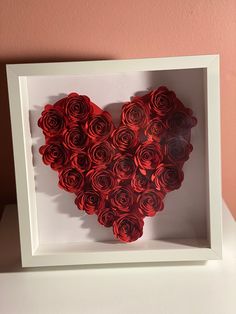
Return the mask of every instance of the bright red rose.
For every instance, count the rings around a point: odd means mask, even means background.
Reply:
[[[143,227],[144,223],[142,218],[134,214],[122,214],[124,215],[120,215],[118,219],[117,218],[113,224],[113,232],[116,237],[120,240],[124,242],[130,242],[135,241],[142,236],[143,232]]]
[[[133,150],[137,145],[138,144],[138,140],[137,133],[128,127],[124,126],[120,126],[120,127],[114,130],[112,134],[112,142],[114,147],[119,149],[121,151]]]
[[[115,158],[115,162],[113,166],[113,171],[114,173],[120,180],[124,180],[131,179],[135,172],[136,168],[135,164],[133,160],[133,156],[129,154],[121,155],[118,154]]]
[[[109,195],[109,200],[113,208],[115,208],[120,211],[123,212],[130,212],[131,210],[131,208],[134,202],[134,193],[128,187],[122,186],[116,186]]]
[[[93,169],[88,172],[86,176],[88,180],[91,184],[94,190],[95,190],[103,194],[107,194],[108,193],[113,189],[115,185],[115,181],[113,173],[109,170],[102,168],[100,169]]]
[[[136,151],[135,157],[134,158],[136,166],[141,168],[147,170],[155,169],[160,162],[162,161],[163,157],[160,146],[157,143],[151,142],[152,143],[146,142],[142,144],[141,144]]]
[[[50,165],[53,170],[59,170],[66,166],[69,160],[69,153],[61,143],[54,142],[56,143],[51,142],[51,143],[44,145],[40,147],[39,151],[42,156],[43,161],[46,165]]]
[[[152,91],[150,95],[150,106],[151,108],[158,116],[163,117],[168,115],[168,114],[176,109],[176,103],[177,105],[176,97],[175,93],[173,91],[169,91],[166,87],[162,86],[156,90]]]
[[[153,216],[159,211],[163,210],[164,206],[163,202],[164,194],[163,194],[160,192],[153,189],[151,189],[143,192],[143,193],[139,195],[137,200],[140,213],[144,216]]]
[[[91,161],[87,153],[86,153],[82,151],[78,151],[78,152],[73,153],[71,157],[71,163],[72,167],[73,167],[80,170],[82,172],[89,171],[91,167]]]
[[[42,129],[45,136],[47,136],[51,137],[61,135],[64,129],[65,123],[65,122],[62,111],[52,105],[46,105],[44,110],[42,113],[42,115],[38,121],[38,126]]]
[[[145,176],[138,170],[137,170],[132,178],[131,182],[131,186],[134,190],[135,191],[139,193],[140,192],[142,192],[148,188],[149,183],[149,179],[145,174]]]
[[[155,118],[151,120],[150,120],[145,131],[145,135],[146,135],[149,141],[152,140],[154,141],[161,142],[162,139],[166,132],[166,128],[164,124],[160,118]]]
[[[65,131],[64,136],[64,142],[65,144],[68,149],[77,150],[84,150],[88,144],[88,138],[84,130],[79,126],[74,126]]]
[[[94,115],[90,117],[86,123],[85,128],[87,132],[89,137],[94,141],[100,141],[108,138],[111,134],[114,128],[111,115],[108,112],[104,111],[99,115]]]
[[[90,147],[88,151],[91,161],[97,165],[103,165],[108,164],[111,162],[115,152],[114,151],[113,147],[110,145],[108,141],[102,141],[104,142],[99,142]]]
[[[74,168],[67,167],[59,173],[59,187],[69,192],[74,193],[78,193],[83,188],[84,184],[84,178],[81,172]]]
[[[106,208],[101,210],[100,210],[98,214],[98,222],[104,226],[107,227],[111,227],[113,224],[116,218],[116,211],[111,208]]]
[[[145,128],[149,120],[149,109],[148,105],[141,100],[135,99],[134,101],[124,104],[122,108],[122,113],[121,115],[122,123],[135,131],[141,129]]]
[[[69,120],[71,120],[77,122],[81,122],[87,120],[88,116],[93,113],[93,108],[91,104],[90,105],[90,101],[89,97],[83,95],[79,95],[76,93],[70,93],[66,99],[65,106],[65,112]]]
[[[82,191],[76,196],[75,203],[77,205],[78,209],[86,211],[87,214],[91,215],[98,212],[98,211],[104,207],[105,202],[100,193],[95,191],[91,189],[92,190]]]
[[[161,163],[157,168],[155,172],[152,176],[151,178],[154,183],[155,183],[157,190],[163,191],[166,193],[180,188],[182,182],[184,178],[184,174],[182,170],[177,166],[173,164],[167,164]]]
[[[174,163],[181,162],[179,163],[184,163],[189,158],[189,154],[190,154],[193,148],[191,144],[185,138],[181,136],[175,136],[177,137],[172,137],[167,140],[164,146],[164,150],[165,154],[170,161]]]
[[[191,111],[187,110],[183,109],[184,110],[179,110],[174,112],[167,118],[166,122],[166,126],[171,132],[176,134],[183,135],[187,132],[189,132],[192,127],[196,125],[197,121],[195,117],[193,117],[188,113]]]

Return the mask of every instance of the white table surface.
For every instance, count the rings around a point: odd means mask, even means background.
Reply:
[[[236,314],[236,225],[227,207],[223,205],[223,261],[210,261],[206,263],[172,263],[166,264],[162,263],[157,266],[142,267],[96,268],[80,268],[34,269],[22,270],[20,266],[20,252],[16,208],[13,204],[6,208],[0,227],[0,314],[33,314],[37,313],[44,314],[76,313],[87,314],[105,313],[114,314],[118,313],[126,314],[130,313],[141,314],[232,314]]]

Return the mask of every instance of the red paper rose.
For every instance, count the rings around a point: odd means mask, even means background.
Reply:
[[[115,211],[111,208],[104,208],[106,209],[102,209],[98,214],[98,222],[106,227],[111,227],[113,224],[116,218],[116,211]]]
[[[176,108],[176,97],[174,92],[173,91],[169,91],[166,87],[162,86],[155,90],[150,94],[150,106],[153,111],[159,116],[161,117],[166,116]]]
[[[192,146],[184,137],[180,136],[176,136],[168,139],[164,146],[164,150],[165,154],[170,161],[174,163],[178,162],[182,162],[181,163],[187,160],[188,160],[190,152],[192,151]]]
[[[134,193],[127,187],[121,186],[117,186],[109,195],[109,200],[111,204],[112,207],[122,212],[130,212],[131,210],[131,208],[134,202]]]
[[[141,144],[136,151],[135,157],[134,158],[136,166],[146,170],[155,169],[160,162],[162,161],[163,157],[162,155],[160,145],[159,147],[157,143],[152,142],[150,143],[146,142],[146,143]]]
[[[170,115],[166,121],[166,127],[170,129],[172,133],[183,134],[184,134],[189,131],[192,127],[196,125],[197,122],[195,118],[190,115],[190,111],[183,109],[184,110],[179,110],[174,112]]]
[[[135,192],[142,192],[148,188],[149,183],[149,179],[147,175],[144,176],[139,170],[137,170],[132,178],[131,183],[131,187],[133,188]]]
[[[137,145],[138,141],[137,133],[128,127],[124,126],[120,126],[119,128],[115,129],[112,134],[112,140],[113,146],[121,151],[125,151],[134,149]]]
[[[77,196],[75,200],[75,204],[77,205],[78,209],[86,211],[87,214],[91,215],[98,212],[101,208],[103,208],[105,203],[104,200],[99,192],[94,191],[94,190],[91,189],[86,191],[81,191]]]
[[[143,226],[144,224],[143,219],[138,216],[134,214],[122,214],[113,224],[113,232],[116,237],[120,240],[124,242],[130,242],[135,241],[142,236],[143,232]]]
[[[51,105],[46,105],[44,110],[42,113],[42,115],[38,121],[38,126],[42,129],[45,136],[50,136],[48,137],[56,136],[62,134],[65,125],[65,121],[63,116],[63,112],[55,107]]]
[[[88,152],[90,157],[91,161],[97,165],[102,165],[109,164],[111,161],[114,155],[114,150],[108,141],[105,141],[97,143],[90,147]]]
[[[95,190],[104,194],[106,194],[110,192],[114,187],[115,185],[115,181],[113,173],[109,170],[102,168],[101,169],[91,170],[87,173],[87,178],[92,185],[94,189]]]
[[[71,159],[71,163],[72,167],[79,169],[82,172],[89,171],[91,167],[91,162],[89,157],[88,154],[82,151],[78,151],[78,152],[73,153]]]
[[[85,149],[88,143],[88,138],[86,134],[83,129],[79,126],[74,126],[70,128],[64,133],[64,142],[66,146],[68,149],[77,150],[81,150]]]
[[[156,186],[157,190],[160,190],[166,192],[172,191],[176,189],[180,188],[182,182],[184,178],[184,175],[182,169],[180,169],[177,165],[171,164],[165,164],[163,163],[158,166],[156,172],[152,175],[152,179]]]
[[[77,193],[83,188],[84,182],[84,178],[81,172],[80,172],[74,168],[67,167],[59,173],[59,187],[60,187],[65,190],[72,193]]]
[[[121,180],[124,180],[131,179],[135,172],[136,168],[133,158],[134,157],[130,154],[125,154],[127,155],[117,155],[115,159],[115,162],[113,167],[113,171],[116,176]]]
[[[135,131],[141,128],[145,128],[149,120],[149,109],[148,105],[141,100],[139,100],[135,99],[134,101],[124,104],[122,108],[122,113],[121,115],[122,123]]]
[[[46,145],[41,146],[39,150],[40,154],[42,154],[42,157],[43,161],[46,165],[50,165],[53,170],[59,170],[66,166],[69,159],[69,153],[61,143],[57,142],[53,143],[53,142]]]
[[[111,134],[114,128],[111,115],[107,112],[105,110],[102,114],[98,115],[94,115],[88,119],[86,123],[85,128],[90,138],[94,141],[100,141],[108,138]]]
[[[65,106],[65,112],[69,120],[75,121],[76,122],[80,121],[81,122],[85,121],[88,117],[93,111],[93,108],[90,103],[90,99],[87,96],[79,95],[76,93],[70,93],[66,99]]]
[[[153,189],[152,189],[144,191],[142,194],[139,195],[137,200],[140,213],[144,216],[153,216],[157,213],[155,212],[161,211],[164,207],[163,201],[164,195],[164,194]]]
[[[166,133],[166,128],[164,124],[160,118],[154,118],[149,122],[145,131],[145,135],[147,136],[148,140],[153,140],[159,142],[161,142],[162,139],[164,134]]]

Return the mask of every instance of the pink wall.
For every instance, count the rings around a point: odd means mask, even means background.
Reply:
[[[1,202],[14,201],[15,196],[9,121],[6,86],[4,67],[5,63],[22,62],[55,61],[89,59],[111,59],[153,57],[220,53],[221,59],[221,92],[222,114],[222,157],[223,195],[227,203],[236,217],[236,168],[234,164],[236,153],[236,60],[236,0],[148,0],[144,1],[132,0],[40,0],[1,0],[0,7],[0,59],[1,83],[3,88],[1,98],[3,102],[0,107],[1,114],[6,116],[1,124],[2,137],[1,142],[6,149],[5,154],[1,156],[2,177]]]

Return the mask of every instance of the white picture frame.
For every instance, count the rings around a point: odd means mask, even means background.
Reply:
[[[219,55],[203,55],[197,56],[119,60],[48,63],[24,64],[7,64],[7,71],[14,155],[21,248],[22,267],[82,265],[114,264],[188,261],[203,261],[221,258],[222,244],[221,217],[221,172],[220,149],[220,112],[219,79]],[[45,214],[41,215],[37,195],[34,156],[38,152],[32,148],[33,139],[32,125],[36,120],[30,118],[31,106],[37,102],[42,111],[45,103],[39,101],[41,90],[47,90],[47,86],[56,86],[59,94],[61,84],[67,85],[68,90],[76,77],[86,88],[91,81],[91,94],[106,93],[108,87],[113,90],[114,86],[108,84],[104,90],[99,91],[96,85],[96,79],[111,82],[111,75],[118,80],[115,88],[122,90],[125,86],[132,91],[145,80],[144,89],[149,86],[145,78],[152,76],[159,78],[157,83],[162,83],[162,79],[177,88],[184,95],[184,85],[191,81],[188,86],[188,94],[191,101],[191,95],[195,95],[192,102],[201,103],[202,124],[199,124],[199,132],[204,140],[198,141],[202,152],[196,152],[195,162],[201,162],[205,169],[203,174],[199,176],[199,182],[204,179],[204,187],[200,187],[204,209],[195,208],[194,196],[186,192],[181,196],[187,200],[189,212],[185,208],[182,213],[183,222],[175,212],[170,225],[180,225],[183,230],[187,220],[189,230],[193,226],[194,232],[185,230],[182,238],[178,238],[178,230],[174,238],[150,238],[128,244],[94,240],[81,242],[65,238],[53,240],[59,225],[50,229],[55,233],[49,235],[47,230]],[[198,94],[194,90],[194,85],[203,90],[200,102]],[[59,213],[55,212],[58,217],[71,221],[75,221],[74,217],[68,218]],[[167,223],[171,213],[168,213],[162,224]],[[63,229],[66,223],[63,219],[61,233],[69,231]],[[197,210],[201,211],[201,216],[194,216]],[[186,172],[191,173],[191,163]],[[45,97],[51,94],[50,87]],[[118,84],[125,80],[125,84]],[[190,183],[194,186],[194,179]],[[46,175],[43,180],[47,181]],[[205,229],[200,228],[203,224]],[[191,205],[191,196],[193,200]]]

